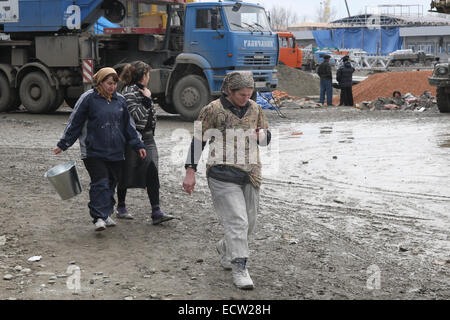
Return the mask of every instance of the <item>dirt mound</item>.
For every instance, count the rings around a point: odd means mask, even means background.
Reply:
[[[360,103],[364,101],[372,101],[377,99],[380,97],[392,97],[393,91],[400,91],[402,95],[409,93],[418,97],[426,91],[430,91],[434,97],[436,94],[436,87],[431,86],[428,81],[428,78],[432,75],[432,71],[409,71],[403,72],[382,73],[371,76],[369,78],[353,87],[354,103]]]
[[[316,76],[310,73],[284,65],[278,65],[278,90],[286,92],[291,96],[300,97],[311,96],[315,96],[320,94],[320,79]]]

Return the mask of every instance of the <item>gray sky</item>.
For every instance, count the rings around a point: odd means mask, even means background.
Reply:
[[[262,4],[268,11],[275,5],[291,10],[295,10],[299,17],[307,16],[309,22],[315,20],[317,8],[320,7],[321,0],[244,0],[247,2]],[[365,6],[369,5],[372,6],[380,4],[391,4],[414,5],[423,5],[423,9],[425,16],[430,8],[431,0],[347,0],[351,14],[354,15],[365,12]],[[344,0],[331,0],[331,5],[337,9],[337,18],[342,18],[347,16],[347,13]],[[206,2],[203,0],[199,2]]]

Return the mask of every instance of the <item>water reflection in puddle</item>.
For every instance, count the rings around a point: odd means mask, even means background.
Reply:
[[[450,152],[449,125],[430,119],[426,121],[406,120],[394,120],[359,122],[338,122],[331,125],[321,123],[307,124],[292,124],[291,128],[275,127],[271,151],[262,150],[264,176],[275,186],[272,190],[276,197],[292,202],[300,198],[317,203],[342,201],[358,209],[368,208],[381,214],[388,212],[394,216],[404,215],[431,220],[436,219],[449,227],[450,199],[450,173],[449,166]],[[301,135],[292,135],[293,132],[301,132]]]

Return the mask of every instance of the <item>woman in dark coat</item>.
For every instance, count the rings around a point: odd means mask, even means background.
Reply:
[[[338,82],[341,89],[340,106],[353,106],[354,104],[352,89],[353,82],[352,77],[355,70],[352,66],[347,55],[343,59],[344,65],[339,68],[337,72],[337,76],[336,77]]]
[[[114,213],[114,193],[123,163],[126,143],[133,148],[132,153],[137,157],[136,151],[142,160],[147,157],[145,147],[132,123],[130,116],[126,109],[126,102],[123,96],[116,93],[118,76],[113,68],[102,68],[93,76],[98,86],[87,91],[79,98],[71,115],[63,135],[54,150],[54,154],[59,154],[72,146],[78,138],[80,144],[81,156],[91,179],[89,195],[90,201],[88,206],[96,231],[102,231],[109,227],[115,226],[115,223],[110,216]]]
[[[175,217],[164,214],[160,207],[159,190],[160,188],[158,170],[158,152],[154,137],[156,125],[156,112],[151,97],[151,92],[147,87],[150,77],[150,66],[143,62],[139,61],[126,65],[120,76],[120,80],[126,85],[121,92],[126,99],[128,110],[135,123],[137,131],[141,134],[147,152],[147,156],[145,160],[141,160],[135,157],[133,153],[127,150],[126,155],[125,167],[117,190],[118,198],[117,217],[124,219],[133,219],[133,217],[128,211],[125,204],[127,188],[146,188],[148,196],[152,209],[152,220],[154,225],[171,220]]]

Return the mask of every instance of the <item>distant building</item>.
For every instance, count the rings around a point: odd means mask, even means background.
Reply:
[[[293,33],[299,46],[303,47],[311,45],[315,47],[320,43],[333,44],[333,46],[341,49],[348,48],[365,49],[363,48],[368,47],[380,54],[388,54],[385,48],[390,48],[394,51],[396,45],[393,46],[386,42],[397,41],[401,48],[417,51],[421,50],[438,56],[442,59],[448,59],[450,56],[450,19],[438,16],[423,16],[419,15],[413,16],[406,15],[378,14],[380,15],[363,14],[340,19],[327,24],[319,23],[306,23],[292,26],[287,29]],[[376,30],[380,31],[378,36]],[[369,41],[378,43],[368,43]]]

